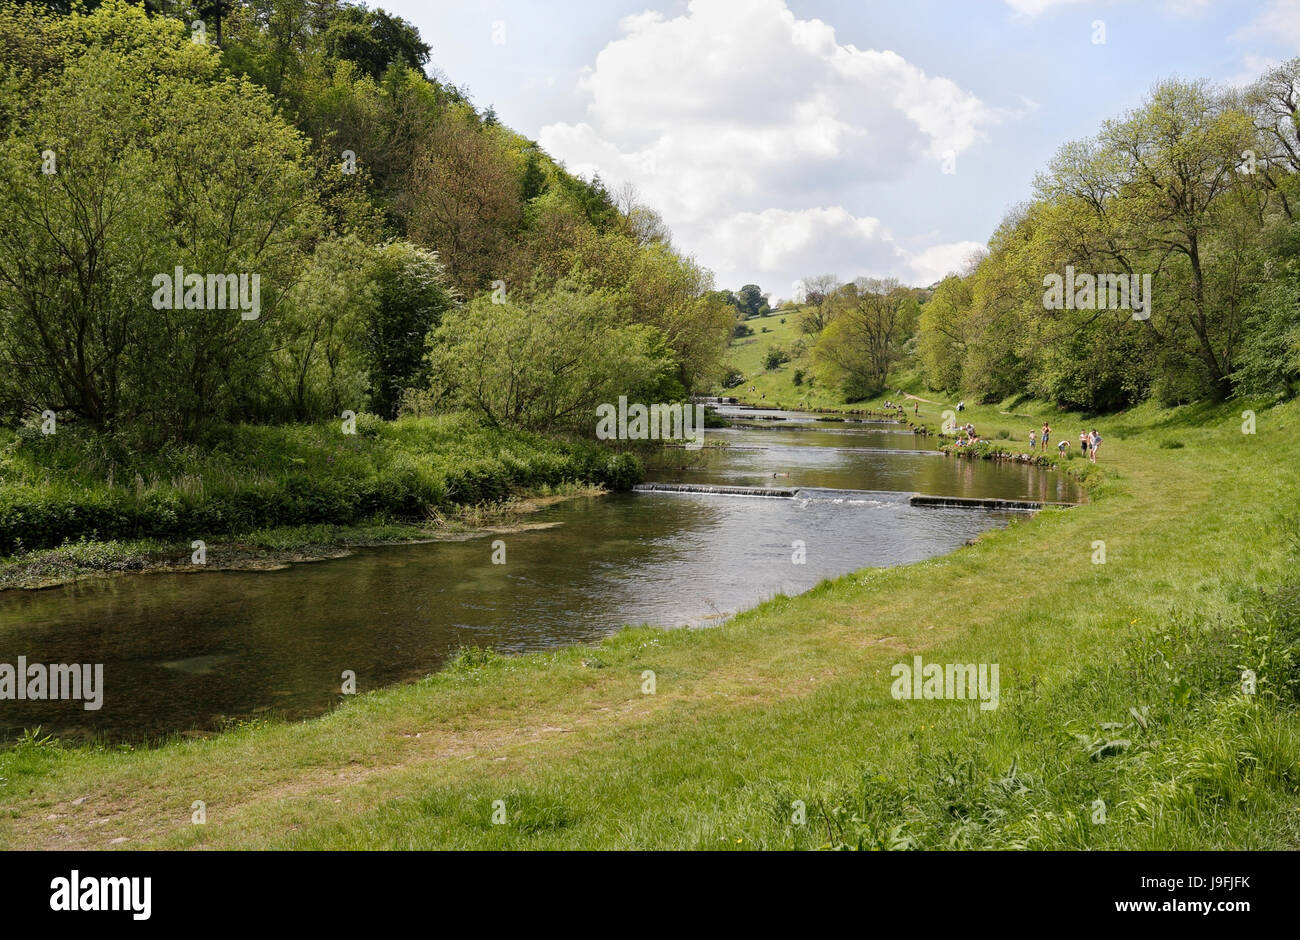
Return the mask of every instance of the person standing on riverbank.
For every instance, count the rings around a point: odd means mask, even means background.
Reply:
[[[1087,431],[1082,431],[1079,436],[1081,453],[1084,458],[1088,458],[1090,450],[1090,439]]]
[[[1044,422],[1042,429],[1041,446],[1043,453],[1047,453],[1047,450],[1050,437],[1051,429],[1048,423]]]
[[[1036,431],[1032,429],[1029,433],[1029,442],[1030,450],[1033,451],[1036,447]]]
[[[1090,441],[1090,461],[1095,464],[1097,451],[1102,439],[1095,427],[1091,432]]]

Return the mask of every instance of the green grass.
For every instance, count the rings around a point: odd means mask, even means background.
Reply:
[[[742,374],[744,381],[733,389],[715,388],[716,394],[736,397],[742,402],[789,409],[838,410],[860,410],[879,407],[884,400],[899,401],[898,389],[929,399],[938,399],[939,395],[928,393],[915,373],[905,369],[890,377],[889,390],[873,402],[847,403],[838,386],[824,383],[815,375],[810,339],[800,329],[801,310],[775,312],[769,317],[743,321],[754,330],[754,335],[731,340],[726,362]],[[791,360],[771,370],[766,367],[767,353],[775,346],[791,354]],[[801,384],[795,385],[796,373],[801,373]]]
[[[732,340],[727,362],[744,376],[744,381],[734,389],[719,390],[719,394],[737,397],[743,401],[774,407],[802,408],[832,408],[842,405],[842,397],[834,387],[824,387],[813,377],[811,354],[796,355],[797,345],[804,337],[798,326],[799,313],[783,311],[768,317],[749,320],[744,323],[754,330],[754,335]],[[792,355],[792,360],[772,370],[765,369],[766,352],[774,346],[780,346]],[[796,371],[804,372],[803,384],[797,387],[793,381]],[[810,388],[809,377],[814,379]],[[768,333],[760,332],[767,327]]]
[[[590,443],[560,441],[487,427],[463,415],[403,419],[390,423],[362,414],[353,434],[344,434],[341,421],[316,425],[219,427],[194,445],[151,447],[125,437],[89,433],[69,424],[49,437],[31,429],[0,433],[0,552],[14,556],[52,547],[86,555],[80,543],[188,542],[273,528],[426,522],[435,513],[583,483],[622,489],[639,479],[640,467],[631,454],[613,454]]]
[[[250,725],[204,740],[179,740],[151,750],[77,748],[25,742],[0,758],[0,843],[10,847],[123,847],[312,848],[816,848],[1294,848],[1300,845],[1300,731],[1295,686],[1300,617],[1284,589],[1295,579],[1298,496],[1292,446],[1300,403],[1257,410],[1258,434],[1241,434],[1240,405],[1135,411],[1095,421],[1106,441],[1087,504],[1024,518],[946,557],[841,577],[796,598],[778,597],[713,629],[683,631],[627,629],[598,646],[511,658],[476,652],[422,682],[347,699],[329,715],[303,723]],[[919,654],[932,663],[999,663],[1002,704],[991,712],[962,701],[898,701],[891,697],[891,666]],[[978,427],[1024,423],[1002,409],[1071,429],[1087,420],[1031,406],[973,406],[967,414]],[[1242,695],[1239,672],[1248,665],[1259,675],[1256,695]],[[207,825],[190,824],[194,800],[207,803]],[[505,807],[506,824],[492,823],[495,800]],[[647,670],[655,672],[655,694],[642,692]],[[804,824],[792,822],[795,800],[806,807]],[[1171,434],[1187,444],[1179,450],[1160,447]],[[1105,802],[1105,823],[1092,822],[1098,799]]]

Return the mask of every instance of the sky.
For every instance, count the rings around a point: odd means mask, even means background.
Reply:
[[[1137,107],[1156,82],[1173,77],[1239,85],[1300,52],[1300,0],[639,0],[371,0],[416,25],[432,50],[429,70],[468,90],[470,98],[582,176],[599,175],[613,191],[629,181],[670,226],[675,247],[713,271],[720,289],[756,283],[774,299],[796,296],[801,279],[816,275],[891,277],[923,287],[964,266],[1014,205],[1032,196],[1034,177],[1063,143],[1095,134],[1103,121]]]

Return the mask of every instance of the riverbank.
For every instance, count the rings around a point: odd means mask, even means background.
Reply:
[[[486,427],[464,415],[382,422],[364,414],[356,419],[355,433],[346,433],[342,423],[271,427],[238,426],[218,429],[199,446],[157,448],[65,427],[52,434],[0,431],[0,589],[50,586],[84,577],[169,569],[271,567],[295,561],[337,557],[358,546],[453,536],[483,507],[507,507],[507,514],[526,508],[519,500],[585,492],[591,488],[625,490],[643,478],[639,458],[595,446]],[[204,562],[193,561],[197,541],[203,542]]]
[[[913,565],[857,572],[795,598],[778,597],[713,629],[675,631],[630,628],[599,644],[515,658],[471,651],[421,683],[345,698],[334,713],[302,724],[254,723],[205,740],[179,740],[155,749],[64,748],[33,739],[0,755],[0,843],[7,847],[348,848],[815,848],[819,846],[1146,849],[1300,847],[1300,722],[1296,713],[1294,647],[1300,639],[1300,613],[1276,592],[1295,579],[1298,501],[1291,445],[1300,405],[1256,409],[1256,434],[1241,433],[1241,405],[1136,411],[1095,421],[1107,443],[1085,505],[1026,517],[950,555]],[[1000,706],[984,711],[976,702],[893,698],[895,664],[998,663]],[[1254,696],[1242,695],[1241,662],[1252,662],[1258,683]],[[1051,412],[1052,424],[1075,426],[1084,417]],[[207,824],[191,822],[195,800],[205,801]],[[978,408],[969,410],[978,428],[994,419]],[[1046,413],[1031,405],[1019,407],[1040,424]],[[492,822],[498,800],[506,822]]]
[[[524,522],[526,516],[566,499],[602,495],[604,488],[576,485],[558,487],[562,492],[514,497],[502,503],[452,509],[447,517],[436,513],[429,523],[421,525],[396,523],[343,526],[322,524],[261,530],[205,544],[202,562],[196,560],[192,543],[167,543],[154,540],[71,542],[57,548],[35,551],[0,559],[0,590],[39,590],[89,579],[152,573],[195,573],[236,570],[274,570],[293,564],[343,558],[364,547],[466,539],[483,535],[519,532],[545,524]]]

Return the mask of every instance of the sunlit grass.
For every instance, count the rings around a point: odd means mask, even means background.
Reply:
[[[241,728],[215,738],[132,751],[21,748],[0,760],[0,839],[10,846],[105,845],[123,835],[127,846],[577,848],[589,847],[816,848],[827,844],[887,848],[1295,848],[1300,842],[1296,700],[1293,687],[1297,618],[1261,599],[1294,579],[1298,492],[1292,445],[1300,407],[1259,409],[1257,434],[1243,435],[1237,403],[1183,414],[1149,408],[1095,421],[1107,441],[1088,505],[1029,516],[955,553],[914,565],[849,574],[795,598],[778,597],[716,628],[690,631],[628,630],[597,646],[518,657],[475,655],[422,682],[343,700],[335,711],[311,722]],[[1000,663],[1002,704],[992,712],[961,701],[897,701],[890,696],[890,666],[920,653],[929,662]],[[971,421],[995,427],[1004,409],[1041,419],[1045,408],[972,405]],[[1265,680],[1253,698],[1241,694],[1240,667],[1249,660]],[[190,802],[207,802],[208,825],[190,824]],[[1180,450],[1159,446],[1171,431],[1188,444]],[[1063,428],[1094,419],[1053,413]],[[494,801],[503,801],[506,823],[493,824]],[[655,694],[642,692],[647,670],[655,673]],[[1106,564],[1094,564],[1098,541],[1105,542]],[[1097,800],[1105,802],[1105,822],[1094,822]]]

